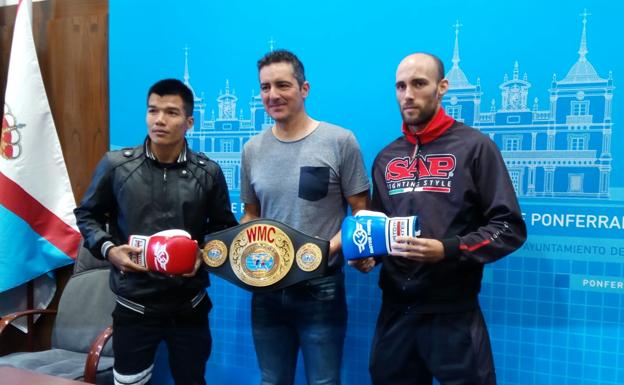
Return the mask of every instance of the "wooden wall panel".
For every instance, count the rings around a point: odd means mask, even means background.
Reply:
[[[108,28],[108,0],[49,0],[33,4],[33,32],[44,83],[71,181],[75,199],[79,201],[89,183],[95,166],[109,145]],[[3,108],[10,48],[17,6],[0,7],[0,114]],[[25,346],[25,337],[15,330],[10,335],[3,337],[0,343],[0,355],[21,349]],[[52,318],[36,323],[35,346],[39,347],[48,344],[47,334],[52,324]],[[59,295],[71,273],[72,265],[57,270],[58,291],[51,307],[56,309]]]
[[[59,131],[59,137],[63,146],[65,159],[72,182],[74,193],[78,201],[82,196],[90,181],[94,167],[108,145],[108,74],[107,35],[108,21],[106,15],[86,15],[51,20],[48,24],[48,35],[50,51],[55,53],[49,56],[49,68],[62,68],[64,71],[53,71],[47,80],[51,90],[50,97],[51,109],[57,113],[56,120],[63,122],[63,129]]]

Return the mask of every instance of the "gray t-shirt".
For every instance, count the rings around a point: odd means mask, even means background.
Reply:
[[[351,131],[321,121],[317,128],[303,139],[292,142],[284,142],[277,139],[269,129],[252,138],[245,144],[242,155],[241,188],[241,199],[244,203],[259,204],[261,217],[279,221],[307,234],[328,240],[338,232],[347,210],[347,203],[345,198],[368,190],[369,184],[358,143]],[[329,261],[330,267],[340,266],[344,264],[341,256],[332,256]]]

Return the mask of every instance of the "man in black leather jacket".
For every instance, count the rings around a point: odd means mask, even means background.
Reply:
[[[205,290],[209,283],[208,274],[201,261],[199,249],[194,271],[183,276],[172,276],[148,271],[131,261],[130,254],[141,251],[127,244],[130,235],[151,235],[162,230],[175,229],[186,230],[201,245],[206,234],[238,224],[231,210],[227,185],[221,169],[215,162],[187,147],[185,136],[186,131],[193,126],[193,94],[181,81],[168,78],[156,83],[149,89],[147,115],[148,135],[143,145],[107,153],[98,165],[91,183],[75,213],[86,246],[97,257],[111,261],[111,288],[117,296],[117,305],[113,313],[113,345],[115,357],[114,374],[116,383],[131,384],[145,384],[151,377],[155,351],[161,341],[167,343],[172,374],[177,384],[205,384],[204,375],[205,364],[210,354],[212,342],[208,323],[208,313],[212,305]]]

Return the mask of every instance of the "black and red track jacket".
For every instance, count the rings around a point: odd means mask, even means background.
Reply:
[[[520,247],[526,239],[526,229],[512,183],[500,152],[494,142],[482,133],[451,118],[441,109],[425,129],[416,135],[404,131],[405,135],[393,141],[378,154],[373,164],[373,208],[392,217],[418,215],[422,238],[438,239],[444,244],[445,258],[437,263],[422,263],[395,256],[384,256],[379,285],[383,292],[384,303],[404,305],[412,311],[424,313],[467,311],[477,306],[484,264],[498,260]]]

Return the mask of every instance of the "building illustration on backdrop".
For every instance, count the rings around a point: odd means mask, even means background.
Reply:
[[[482,94],[479,78],[475,85],[471,84],[459,66],[458,36],[460,24],[455,24],[455,42],[451,69],[446,75],[451,87],[443,99],[443,105],[448,114],[490,136],[501,150],[518,196],[529,197],[609,198],[612,163],[611,145],[612,137],[612,115],[613,77],[610,71],[606,79],[599,75],[587,58],[587,14],[586,10],[582,15],[582,29],[578,60],[573,64],[565,77],[559,81],[554,74],[550,83],[548,109],[540,110],[538,98],[530,99],[530,84],[526,73],[520,78],[519,63],[514,63],[512,77],[505,74],[500,87],[500,105],[492,98],[488,112],[482,112]]]
[[[613,78],[611,72],[602,79],[587,58],[587,12],[583,12],[579,59],[573,64],[565,77],[559,81],[555,74],[550,82],[548,108],[543,110],[539,106],[539,100],[530,98],[531,84],[526,73],[520,76],[519,63],[514,63],[511,78],[506,73],[500,86],[500,97],[498,102],[494,99],[486,106],[482,106],[482,92],[479,78],[473,86],[459,66],[459,23],[455,24],[455,41],[451,68],[446,75],[451,87],[443,99],[443,105],[448,114],[490,136],[501,150],[518,197],[609,198],[612,161],[611,155]],[[238,98],[227,80],[215,101],[217,111],[207,105],[203,92],[198,96],[191,85],[188,64],[188,49],[186,49],[184,79],[195,95],[195,126],[186,134],[190,145],[195,150],[205,152],[221,165],[231,192],[239,192],[240,158],[243,146],[251,137],[274,123],[263,108],[260,95],[251,95],[247,109],[238,108]]]
[[[221,90],[216,100],[217,112],[213,109],[208,112],[203,93],[198,97],[190,82],[190,78],[188,62],[188,48],[185,48],[185,61],[184,82],[192,91],[195,99],[194,108],[194,118],[195,124],[193,128],[187,132],[187,141],[193,150],[204,152],[221,166],[229,188],[230,192],[238,192],[240,188],[240,159],[243,146],[250,138],[273,124],[272,120],[265,110],[260,96],[252,93],[247,112],[242,107],[237,111],[238,98],[234,90],[230,88],[229,80],[225,80],[225,91]]]

